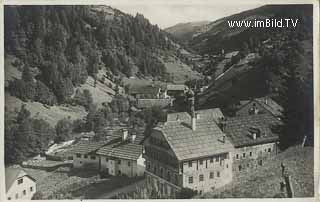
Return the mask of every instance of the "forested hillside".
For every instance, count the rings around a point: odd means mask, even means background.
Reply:
[[[282,119],[284,123],[281,138],[282,147],[286,147],[302,141],[305,135],[309,143],[313,144],[313,52],[312,45],[313,41],[312,14],[312,5],[268,5],[218,20],[216,24],[208,31],[194,38],[189,44],[200,53],[212,54],[218,57],[211,60],[210,73],[216,77],[205,92],[199,95],[199,104],[203,107],[221,106],[226,111],[232,111],[234,107],[239,101],[267,95],[271,97],[284,107],[284,110]],[[284,19],[298,19],[297,27],[267,28],[232,28],[228,27],[227,20],[240,20],[265,19],[263,18]],[[231,57],[229,62],[225,63],[221,75],[215,75],[220,63],[225,60],[222,49],[227,53],[238,51],[238,54]],[[251,60],[247,61],[249,56],[251,56]]]
[[[176,48],[165,32],[161,31],[156,25],[151,25],[143,15],[138,14],[134,16],[128,15],[107,6],[6,6],[5,13],[5,55],[12,55],[18,58],[14,63],[22,72],[22,79],[15,80],[8,85],[10,92],[23,100],[33,100],[50,105],[65,102],[73,93],[73,89],[86,81],[89,75],[95,78],[99,69],[104,69],[118,79],[122,76],[130,77],[134,75],[151,76],[163,80],[169,77],[159,57],[166,54],[175,54]]]

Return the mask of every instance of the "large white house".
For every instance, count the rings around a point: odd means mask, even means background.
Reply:
[[[6,168],[5,170],[5,174],[6,194],[7,200],[15,200],[19,199],[28,200],[32,199],[32,198],[36,191],[36,180],[29,175],[23,170],[19,168]]]

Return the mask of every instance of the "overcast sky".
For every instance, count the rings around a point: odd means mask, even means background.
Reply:
[[[152,24],[157,24],[161,28],[166,28],[174,25],[180,23],[190,22],[197,21],[211,21],[247,10],[258,7],[264,5],[255,0],[252,0],[244,4],[237,1],[224,1],[230,3],[217,3],[217,1],[204,1],[199,0],[195,2],[189,1],[178,1],[174,0],[168,1],[153,0],[143,1],[134,1],[135,3],[130,2],[126,1],[119,1],[111,0],[107,1],[109,5],[122,11],[129,14],[134,15],[138,12],[138,13],[142,13],[145,17],[149,19]]]

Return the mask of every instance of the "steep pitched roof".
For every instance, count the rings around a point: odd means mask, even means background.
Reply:
[[[274,127],[281,122],[271,115],[266,113],[267,114],[262,114],[243,116],[232,117],[227,119],[226,124],[225,132],[230,139],[232,143],[235,147],[238,147],[254,145],[277,141],[279,138],[278,134],[275,133],[273,127]],[[255,139],[251,138],[249,133],[250,128],[254,128],[259,129],[261,133],[260,136]]]
[[[114,143],[106,145],[101,148],[97,151],[97,154],[106,156],[111,157],[125,159],[133,160],[137,160],[142,153],[142,145],[132,144],[134,143],[122,142],[116,142],[118,143]]]
[[[275,116],[280,116],[282,115],[283,107],[281,106],[272,99],[268,97],[263,97],[262,98],[258,98],[254,99],[257,100],[264,108],[270,112]],[[267,103],[266,101],[267,99]]]
[[[71,153],[88,154],[94,152],[104,145],[108,143],[107,142],[101,141],[82,141],[77,144],[73,146],[74,147],[70,150],[70,154]]]
[[[8,191],[14,182],[18,177],[27,176],[34,181],[36,180],[29,175],[22,169],[18,168],[13,168],[9,167],[11,168],[5,168],[5,178],[6,192]]]
[[[219,108],[213,108],[211,109],[204,109],[195,111],[196,114],[199,114],[199,119],[213,120],[217,122],[219,118],[225,117]],[[167,120],[168,122],[177,121],[178,119],[181,121],[189,121],[191,118],[190,114],[186,112],[178,112],[174,113],[171,113],[167,114]]]
[[[256,98],[252,100],[244,100],[240,101],[240,108],[239,106],[238,110],[242,108],[248,104],[252,103],[254,101],[260,105],[268,111],[273,115],[277,117],[281,116],[282,115],[283,107],[281,106],[272,99],[268,97],[263,97],[259,98]]]
[[[231,151],[233,147],[230,141],[226,137],[224,143],[222,140],[224,134],[217,125],[214,120],[198,119],[200,120],[196,120],[196,130],[191,129],[189,121],[178,121],[166,122],[163,126],[154,128],[154,130],[157,130],[161,132],[167,140],[170,146],[174,152],[178,160],[185,160],[203,157],[210,156]]]

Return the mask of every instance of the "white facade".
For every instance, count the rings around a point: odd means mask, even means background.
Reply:
[[[99,156],[95,154],[74,154],[73,157],[73,167],[76,168],[86,168],[84,167],[95,169],[99,169]]]
[[[29,200],[32,198],[36,191],[36,182],[31,178],[27,175],[24,174],[24,172],[20,172],[20,173],[18,176],[7,191],[7,200],[13,200],[20,199]]]
[[[142,153],[139,158],[136,160],[123,159],[109,158],[106,156],[100,156],[101,162],[101,164],[100,171],[105,172],[106,172],[111,175],[116,176],[121,175],[125,175],[129,177],[143,176],[145,171],[144,158],[142,158]]]

